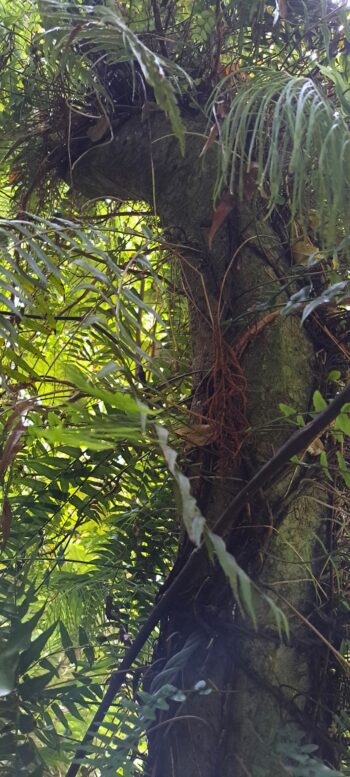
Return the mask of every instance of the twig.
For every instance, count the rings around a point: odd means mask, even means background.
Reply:
[[[155,28],[158,36],[161,53],[163,57],[168,58],[168,54],[166,44],[164,38],[164,34],[162,26],[161,18],[159,9],[157,4],[157,0],[151,0],[152,9],[153,13]]]
[[[258,471],[231,502],[218,519],[213,530],[224,535],[233,522],[234,518],[259,489],[265,487],[275,481],[283,468],[287,465],[291,457],[298,454],[310,445],[312,441],[322,433],[337,416],[345,403],[350,401],[350,383],[327,407],[305,426],[295,432],[279,449],[275,455],[265,464]],[[193,575],[198,558],[206,551],[203,544],[199,547],[194,549],[184,565],[152,610],[147,620],[141,628],[133,643],[126,653],[117,671],[112,674],[105,694],[83,739],[81,746],[76,753],[74,759],[67,772],[66,777],[75,777],[80,767],[80,761],[84,758],[87,746],[95,736],[101,724],[125,678],[125,673],[128,671],[155,627],[168,607],[174,600],[184,585]]]

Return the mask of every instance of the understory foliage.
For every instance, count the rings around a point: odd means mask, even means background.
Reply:
[[[218,150],[217,182],[213,194],[212,240],[230,211],[230,196],[248,190],[253,201],[262,200],[268,215],[288,225],[292,266],[284,288],[292,290],[286,307],[271,299],[270,313],[300,316],[303,321],[330,309],[344,338],[334,345],[334,367],[314,395],[315,414],[343,387],[348,361],[350,175],[349,14],[346,3],[239,0],[235,2],[133,0],[90,3],[49,0],[2,1],[0,23],[1,218],[0,223],[0,489],[1,493],[0,620],[0,770],[2,775],[63,776],[102,697],[106,680],[143,624],[171,570],[182,531],[180,515],[193,542],[205,541],[229,578],[239,607],[254,627],[256,602],[264,596],[282,638],[288,638],[287,616],[240,569],[219,536],[209,531],[191,493],[186,474],[191,448],[205,446],[215,430],[199,425],[191,436],[190,400],[192,375],[187,304],[176,253],[159,227],[156,212],[143,203],[84,199],[73,188],[74,166],[92,144],[111,143],[117,127],[138,112],[146,129],[149,112],[164,112],[182,153],[187,142],[183,116],[201,112],[207,131],[203,136],[203,160],[214,144]],[[197,647],[191,639],[145,690],[142,683],[152,658],[156,630],[138,657],[95,740],[85,751],[90,775],[142,775],[147,752],[147,732],[158,712],[187,698],[177,687],[178,675]],[[318,451],[325,476],[335,481],[338,500],[337,546],[330,560],[334,598],[345,623],[349,613],[349,519],[344,494],[350,485],[348,438],[350,434],[349,406],[345,406],[329,434],[336,455]],[[317,758],[317,748],[301,743],[297,751],[284,740],[278,746],[286,773],[294,777],[335,774]],[[347,742],[348,704],[345,679],[342,705],[332,726]],[[280,414],[291,421],[291,432],[305,422],[285,403]],[[337,651],[346,669],[349,640],[343,628]],[[204,681],[187,694],[211,693]]]

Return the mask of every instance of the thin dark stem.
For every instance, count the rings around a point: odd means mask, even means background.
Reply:
[[[161,53],[165,58],[168,58],[168,54],[166,44],[164,39],[164,35],[159,8],[158,7],[157,0],[151,0],[152,10],[154,19],[155,29],[157,33],[159,38],[159,42]]]
[[[314,439],[318,437],[339,414],[344,404],[350,401],[350,383],[327,407],[305,426],[295,432],[279,449],[275,455],[265,464],[258,471],[237,495],[219,517],[214,527],[215,531],[224,535],[240,511],[250,500],[257,491],[275,481],[283,468],[287,465],[291,458],[306,449]],[[147,620],[141,628],[131,646],[127,651],[117,671],[112,674],[105,694],[74,758],[67,772],[66,777],[75,777],[80,767],[80,761],[84,758],[87,745],[92,741],[124,680],[127,672],[167,608],[173,601],[185,584],[193,576],[198,558],[206,551],[203,543],[199,548],[195,548],[182,568],[152,610]]]

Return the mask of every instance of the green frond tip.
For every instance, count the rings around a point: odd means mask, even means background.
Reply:
[[[173,131],[179,142],[181,152],[184,153],[185,145],[185,132],[179,109],[171,76],[177,77],[186,75],[182,69],[169,62],[152,51],[131,31],[115,8],[102,6],[95,9],[95,14],[101,25],[105,35],[107,55],[113,59],[114,42],[113,37],[116,31],[120,36],[128,58],[136,60],[147,83],[152,87],[156,101],[159,107],[166,115],[170,122]],[[108,38],[106,34],[109,29],[111,33],[110,40],[110,48],[108,44]]]
[[[220,162],[215,192],[216,199],[226,187],[243,198],[248,176],[254,180],[257,192],[266,200],[268,216],[274,208],[282,202],[288,204],[292,219],[297,218],[305,226],[311,209],[316,210],[320,239],[324,248],[334,248],[347,234],[350,212],[350,131],[341,114],[323,92],[310,78],[294,77],[276,71],[265,71],[243,82],[234,97],[221,126],[221,147]],[[211,106],[227,91],[228,83],[225,79],[214,92],[211,99]]]

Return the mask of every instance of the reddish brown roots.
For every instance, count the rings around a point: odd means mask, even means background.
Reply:
[[[213,428],[215,444],[218,446],[220,463],[229,462],[237,458],[244,440],[248,424],[246,417],[246,381],[235,350],[225,342],[219,329],[214,334],[215,357],[214,362],[207,379],[206,398],[203,405],[207,421]]]

